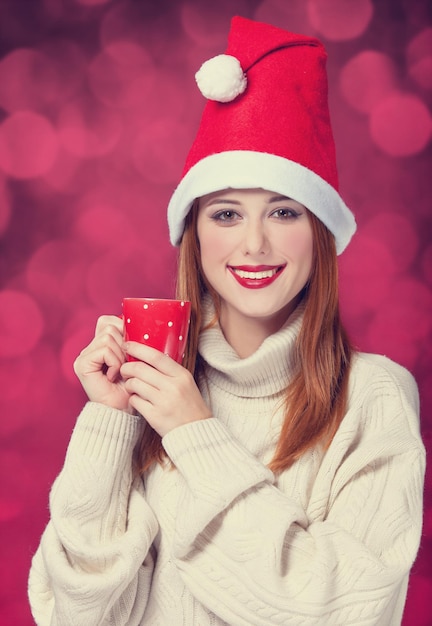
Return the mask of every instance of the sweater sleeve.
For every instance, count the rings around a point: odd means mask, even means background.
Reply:
[[[133,450],[141,431],[140,418],[93,403],[88,403],[79,417],[70,441],[64,466],[52,488],[50,496],[51,517],[32,562],[29,580],[29,597],[33,615],[38,626],[103,626],[139,625],[150,589],[153,564],[150,548],[158,528],[156,518],[145,500],[142,480],[133,478],[132,461]]]
[[[163,441],[165,449],[185,479],[185,486],[178,512],[176,532],[173,548],[177,566],[192,595],[232,626],[315,625],[397,626],[401,620],[409,571],[415,558],[420,542],[425,454],[418,430],[417,395],[415,382],[406,370],[377,367],[368,383],[353,391],[350,408],[322,462],[306,510],[300,505],[301,499],[286,496],[272,473],[234,438],[225,426],[215,418],[182,426],[165,436]]]

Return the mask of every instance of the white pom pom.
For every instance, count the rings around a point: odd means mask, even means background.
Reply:
[[[206,61],[196,73],[195,78],[198,86],[202,94],[208,99],[223,102],[228,102],[233,100],[239,95],[245,91],[247,84],[247,79],[237,58],[229,55],[221,54]]]

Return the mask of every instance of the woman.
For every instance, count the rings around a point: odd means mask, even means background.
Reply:
[[[179,246],[178,297],[191,299],[193,315],[187,353],[182,366],[150,347],[122,340],[122,321],[111,315],[99,319],[95,338],[76,360],[75,370],[89,398],[72,435],[65,464],[51,491],[51,518],[31,567],[29,590],[33,613],[37,624],[194,625],[346,624],[395,625],[401,622],[409,572],[419,546],[425,452],[419,435],[417,388],[409,372],[384,357],[354,352],[339,321],[337,287],[337,254],[344,250],[355,230],[355,220],[338,193],[334,150],[327,105],[325,54],[319,41],[241,18],[233,18],[227,55],[211,60],[197,75],[198,84],[209,99],[181,181],[168,206],[171,241]],[[126,362],[126,352],[139,361]]]

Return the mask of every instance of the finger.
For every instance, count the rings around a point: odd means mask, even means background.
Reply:
[[[109,378],[113,379],[119,372],[122,363],[114,352],[105,347],[104,347],[84,355],[80,355],[75,361],[74,366],[74,370],[78,377],[82,378],[96,373],[107,374],[109,373]]]
[[[125,355],[121,350],[116,342],[111,337],[111,341],[108,340],[99,345],[90,346],[79,355],[74,364],[74,368],[75,372],[79,378],[85,377],[97,373],[105,374],[110,381],[114,381],[119,375],[120,369],[125,359]]]
[[[96,336],[104,332],[108,329],[112,332],[116,333],[120,333],[121,336],[123,336],[123,327],[124,323],[122,318],[112,315],[103,315],[98,318],[96,325],[95,336]]]
[[[120,373],[124,380],[128,380],[132,378],[138,379],[157,389],[161,389],[162,388],[166,374],[163,374],[152,366],[142,361],[127,361],[121,366]]]
[[[152,417],[152,411],[153,405],[149,401],[142,399],[139,395],[133,394],[129,396],[129,403],[132,408],[137,412],[148,422],[150,426],[155,427],[153,418]]]
[[[146,382],[137,378],[129,378],[124,383],[125,388],[130,395],[135,395],[153,406],[158,399],[158,390],[154,387]]]
[[[181,366],[168,355],[150,346],[130,341],[123,344],[123,349],[131,356],[141,361],[150,365],[163,374],[170,376],[174,376],[179,373]]]
[[[91,354],[96,350],[104,349],[105,348],[113,352],[123,364],[126,358],[125,353],[122,348],[123,341],[114,335],[109,333],[105,333],[95,337],[91,343],[81,352],[80,356],[87,356]]]

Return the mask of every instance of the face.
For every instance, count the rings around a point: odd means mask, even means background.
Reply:
[[[297,304],[299,294],[307,282],[312,268],[313,248],[312,229],[306,208],[298,202],[270,191],[259,189],[236,190],[230,189],[206,195],[200,199],[197,226],[198,238],[200,243],[202,267],[207,280],[221,297],[221,322],[242,323],[251,318],[268,326],[271,332],[282,325]]]

